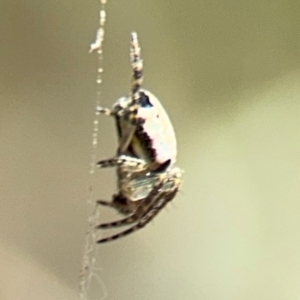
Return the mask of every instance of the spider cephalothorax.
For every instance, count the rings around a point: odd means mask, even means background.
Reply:
[[[117,221],[101,224],[96,227],[101,229],[113,228],[131,225],[129,228],[115,235],[99,240],[98,243],[102,243],[117,239],[144,227],[146,225],[154,218],[165,205],[175,197],[181,184],[181,170],[174,167],[167,171],[158,173],[154,172],[150,172],[145,175],[136,175],[136,173],[132,173],[127,177],[123,177],[119,178],[119,184],[121,181],[121,188],[118,194],[115,194],[111,202],[100,200],[98,200],[98,204],[109,206],[117,210],[126,216],[125,218]],[[127,169],[126,163],[119,167],[119,169]]]
[[[114,195],[111,202],[99,200],[99,204],[112,207],[125,215],[129,214],[125,219],[110,223],[100,224],[96,228],[106,228],[117,227],[136,223],[132,227],[111,237],[99,240],[98,244],[119,238],[145,226],[166,204],[174,198],[181,184],[181,171],[174,166],[177,150],[175,133],[169,117],[158,99],[150,92],[141,88],[143,77],[143,66],[140,54],[140,49],[136,33],[131,33],[131,60],[133,71],[131,95],[119,99],[114,105],[112,109],[98,107],[96,111],[115,118],[118,137],[117,156],[98,162],[99,168],[116,166],[117,170],[118,193]]]

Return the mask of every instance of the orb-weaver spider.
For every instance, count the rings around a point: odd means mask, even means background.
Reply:
[[[118,149],[115,157],[97,162],[99,168],[116,166],[117,170],[118,193],[113,196],[111,202],[98,199],[97,204],[111,207],[126,215],[125,219],[98,225],[99,229],[117,227],[133,224],[130,228],[112,236],[98,240],[97,243],[102,243],[117,239],[142,228],[152,220],[165,205],[175,197],[181,185],[181,170],[174,166],[177,150],[175,133],[169,117],[158,99],[150,92],[141,88],[143,80],[143,63],[141,57],[137,35],[134,31],[131,35],[131,62],[133,71],[132,80],[131,95],[120,98],[115,104],[112,109],[97,107],[97,112],[115,118],[118,137]]]

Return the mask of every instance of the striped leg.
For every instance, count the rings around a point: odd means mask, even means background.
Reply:
[[[146,169],[146,163],[144,160],[125,155],[120,155],[122,156],[119,156],[104,160],[98,162],[97,165],[98,168],[102,168],[111,167],[120,166],[124,165],[129,168],[138,168],[138,170],[142,170]]]
[[[161,183],[157,185],[157,187],[153,189],[145,199],[141,200],[135,211],[125,218],[120,220],[108,223],[99,224],[96,228],[99,229],[105,229],[109,228],[125,226],[134,223],[142,218],[148,211],[150,206],[152,205],[156,198],[155,198],[159,193],[160,190],[163,185],[162,181]],[[108,202],[100,200],[97,200],[98,203],[103,205],[112,207],[118,209],[116,210],[120,210],[120,204],[119,204],[115,202]]]
[[[173,199],[176,194],[178,190],[178,189],[173,190],[175,191],[169,192],[165,192],[160,195],[159,196],[154,202],[153,205],[149,206],[148,210],[146,212],[139,221],[135,225],[124,231],[110,237],[104,238],[97,241],[97,243],[103,243],[107,242],[112,241],[130,234],[144,227],[160,212],[162,208],[164,208],[167,203]],[[159,189],[157,189],[157,192],[159,192]]]
[[[127,217],[123,219],[116,221],[108,223],[98,224],[100,225],[96,226],[96,229],[104,229],[120,227],[128,225],[134,223],[138,220],[140,216],[139,215],[134,213]]]

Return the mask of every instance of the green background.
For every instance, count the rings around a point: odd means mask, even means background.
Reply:
[[[109,0],[107,7],[106,39],[104,49],[103,105],[108,106],[130,89],[129,32],[135,29],[139,34],[145,66],[145,86],[160,98],[172,119],[178,138],[178,165],[185,170],[182,192],[147,228],[119,241],[99,246],[98,255],[99,273],[110,299],[207,300],[295,300],[300,298],[300,32],[300,4],[299,0],[289,1],[192,0],[188,1]],[[0,300],[55,299],[78,299],[78,279],[87,224],[89,185],[94,182],[93,197],[109,199],[115,190],[115,176],[113,170],[98,171],[92,180],[88,173],[89,169],[96,88],[97,56],[88,54],[89,44],[93,42],[98,22],[99,3],[95,1],[81,1],[1,0],[0,93]],[[113,120],[102,117],[99,126],[98,160],[111,156],[117,147]],[[104,292],[101,286],[96,284],[94,293],[99,300]],[[102,220],[119,218],[105,211]]]

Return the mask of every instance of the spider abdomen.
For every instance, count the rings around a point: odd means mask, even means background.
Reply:
[[[130,147],[132,154],[136,157],[144,159],[149,164],[149,168],[153,170],[165,165],[166,167],[175,163],[177,154],[177,144],[174,129],[168,115],[159,100],[149,91],[141,89],[137,105],[137,109],[123,114],[124,116],[119,117],[117,126],[119,129],[119,135],[123,136],[130,127],[130,119],[135,118],[137,125],[128,147]],[[117,106],[121,107],[125,103],[130,100],[124,97],[119,99]],[[132,118],[127,116],[132,114]],[[128,109],[127,106],[124,111]]]

